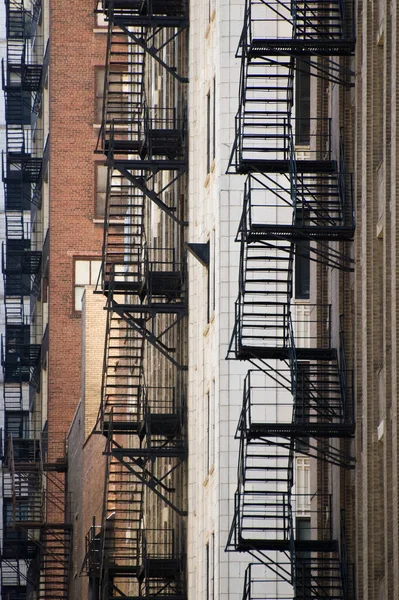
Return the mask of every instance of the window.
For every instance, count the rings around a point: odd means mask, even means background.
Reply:
[[[206,157],[207,155],[206,172],[208,173],[210,172],[211,160],[211,101],[210,92],[208,92],[206,99],[207,129],[207,152]]]
[[[295,486],[297,498],[296,505],[297,515],[301,512],[306,514],[310,509],[309,503],[310,493],[310,463],[308,457],[300,456],[296,457],[295,479],[296,483]]]
[[[299,145],[309,146],[310,142],[310,65],[308,61],[298,59],[295,82],[295,121],[296,125],[295,130],[295,143]]]
[[[311,564],[311,556],[310,552],[301,550],[296,552],[296,569],[297,573],[296,582],[296,598],[305,600],[312,597],[314,589],[314,581],[315,577],[312,573]],[[296,539],[299,541],[307,541],[311,540],[311,520],[307,517],[296,518]]]
[[[213,78],[212,89],[212,99],[211,96],[211,91],[208,92],[206,99],[207,128],[207,161],[206,168],[208,174],[211,168],[212,163],[215,157],[216,151],[215,128],[216,110],[215,95],[216,85],[215,78]]]
[[[206,600],[214,600],[214,534],[212,533],[209,541],[206,545],[206,554],[205,561],[206,569],[205,596]]]
[[[295,299],[310,299],[310,245],[308,241],[301,241],[296,243],[295,248]]]
[[[213,81],[213,92],[212,113],[212,159],[214,160],[216,156],[216,81],[214,76]]]
[[[211,393],[208,392],[208,472],[214,464],[215,456],[215,383],[212,379],[211,386]]]
[[[215,264],[215,234],[214,229],[211,234],[210,245],[210,249],[209,264],[207,268],[207,322],[209,323],[211,318],[215,311],[216,303],[216,284],[215,277],[216,279]]]
[[[96,67],[95,72],[95,123],[101,123],[102,121],[103,102],[104,94],[105,71],[105,67]]]
[[[99,27],[107,27],[107,21],[106,21],[104,13],[102,3],[103,5],[102,0],[98,0],[96,7],[96,26]]]
[[[312,382],[309,363],[301,362],[297,372],[297,385],[295,409],[295,420],[296,424],[300,424],[304,428],[309,425],[311,417],[311,402],[313,395]],[[300,453],[305,453],[309,451],[309,437],[301,437],[296,440],[296,451]]]
[[[95,168],[95,217],[97,218],[104,219],[105,215],[106,200],[107,182],[107,166],[103,164],[96,163]]]
[[[310,297],[310,242],[307,240],[300,240],[295,245],[295,266],[294,264],[295,279],[294,294],[296,299],[308,300]],[[307,212],[297,208],[295,222],[296,226],[303,226],[308,220],[305,213]]]
[[[206,397],[206,409],[207,413],[206,418],[207,419],[206,426],[206,434],[207,438],[206,445],[206,464],[207,474],[209,473],[214,463],[215,445],[215,440],[214,405],[214,393],[215,385],[213,380],[212,383],[212,387],[211,391],[208,391]]]
[[[101,265],[101,260],[85,260],[75,260],[74,269],[74,310],[78,312],[82,311],[82,299],[84,291],[86,285],[95,285],[97,282]]]

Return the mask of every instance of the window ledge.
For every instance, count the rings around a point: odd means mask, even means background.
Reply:
[[[122,218],[120,219],[113,219],[108,221],[108,224],[111,225],[119,225],[124,222]],[[103,218],[93,218],[92,222],[96,225],[104,225],[105,221],[105,219]]]

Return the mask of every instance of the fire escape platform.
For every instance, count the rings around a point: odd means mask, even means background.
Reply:
[[[246,431],[246,437],[249,439],[256,439],[260,437],[285,437],[289,438],[314,437],[321,438],[350,437],[353,435],[355,428],[354,424],[319,423],[311,423],[307,422],[299,423],[272,423],[251,423],[251,425]]]
[[[349,241],[353,240],[354,232],[354,227],[350,226],[341,226],[335,228],[331,226],[299,226],[287,224],[280,224],[252,223],[250,231],[246,233],[245,238],[248,243],[260,241],[264,239],[277,239],[294,241],[307,240]]]
[[[335,39],[314,39],[270,38],[268,39],[256,38],[251,40],[247,47],[247,51],[249,58],[256,58],[271,55],[276,55],[293,56],[303,58],[310,58],[315,55],[324,56],[334,56],[351,55],[355,47],[355,39],[345,39],[341,40]]]
[[[235,168],[237,174],[247,174],[260,172],[269,173],[289,173],[291,166],[290,160],[285,160],[238,158]],[[295,166],[298,173],[332,173],[336,171],[337,166],[336,161],[314,160],[303,160],[299,159],[295,161]],[[250,150],[244,150],[244,152],[250,152]]]
[[[235,357],[239,360],[249,360],[254,358],[265,359],[273,359],[288,360],[291,355],[291,349],[287,347],[267,347],[252,345],[248,346],[241,344],[235,349]],[[297,360],[332,360],[336,355],[336,350],[331,348],[301,348],[296,347],[295,349]]]
[[[338,544],[336,540],[289,540],[258,539],[244,538],[239,535],[239,539],[234,546],[234,550],[238,552],[247,552],[252,550],[267,551],[275,551],[288,552],[294,547],[296,552],[333,552],[338,550]]]

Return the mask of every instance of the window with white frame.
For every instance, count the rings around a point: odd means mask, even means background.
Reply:
[[[107,174],[108,172],[106,164],[96,163],[95,168],[95,217],[98,219],[104,219],[105,213],[106,198],[107,184]]]
[[[103,5],[102,0],[97,1],[96,12],[96,26],[99,27],[107,27],[108,24],[105,18],[104,12],[103,9]]]
[[[84,290],[86,285],[95,285],[97,282],[101,265],[101,261],[97,259],[96,260],[86,259],[76,259],[74,266],[74,309],[77,313],[82,311],[82,301]]]
[[[103,105],[104,92],[105,78],[105,67],[101,66],[95,68],[95,121],[97,123],[101,123],[102,119]]]

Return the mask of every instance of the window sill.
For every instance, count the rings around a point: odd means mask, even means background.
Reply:
[[[97,218],[93,218],[92,221],[94,225],[100,225],[104,226],[105,220],[105,218],[101,218],[99,217]],[[122,222],[123,224],[123,218],[119,219],[113,219],[109,221],[108,222],[109,225],[121,225]]]

